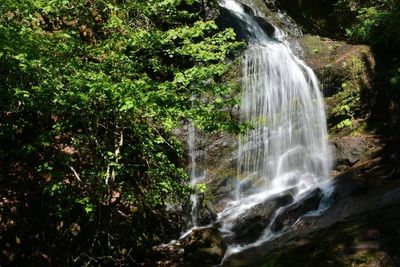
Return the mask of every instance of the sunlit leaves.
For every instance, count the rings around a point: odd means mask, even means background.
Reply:
[[[146,210],[155,209],[163,210],[166,204],[183,202],[190,189],[186,183],[187,175],[183,167],[183,149],[171,132],[185,121],[191,120],[204,130],[234,129],[235,122],[229,119],[226,109],[237,103],[231,95],[232,87],[222,83],[224,74],[230,69],[227,63],[244,44],[235,42],[235,36],[232,30],[220,31],[213,21],[201,21],[196,9],[201,2],[194,0],[172,0],[100,1],[57,0],[47,1],[38,0],[34,1],[4,1],[4,5],[0,6],[0,73],[1,104],[0,143],[13,145],[5,154],[16,161],[33,156],[33,176],[43,190],[43,197],[52,201],[45,202],[46,208],[58,216],[66,218],[72,209],[79,210],[78,217],[92,220],[106,205],[113,213],[112,190],[118,188],[125,202],[121,205],[136,207],[135,211],[125,215],[130,219]],[[195,100],[191,103],[192,96],[196,96]]]
[[[398,26],[400,14],[400,4],[396,1],[378,1],[373,4],[366,4],[361,8],[358,11],[357,17],[355,21],[346,31],[348,36],[353,39],[369,43],[375,45],[384,45],[389,48],[394,47],[398,47],[400,44],[400,40]]]

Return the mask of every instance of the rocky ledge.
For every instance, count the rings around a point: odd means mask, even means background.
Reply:
[[[399,226],[400,216],[400,169],[398,157],[399,149],[393,145],[400,141],[400,137],[395,136],[384,140],[386,147],[374,147],[375,152],[368,157],[358,161],[336,176],[333,180],[334,192],[332,196],[333,202],[329,209],[319,216],[306,216],[290,231],[284,234],[277,239],[255,248],[248,249],[232,256],[225,261],[223,266],[332,266],[400,266],[400,230]]]

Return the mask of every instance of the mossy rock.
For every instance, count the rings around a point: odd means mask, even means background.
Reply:
[[[366,119],[368,115],[369,96],[373,90],[373,81],[375,73],[375,63],[373,54],[369,46],[363,45],[354,45],[341,41],[337,41],[312,35],[306,35],[298,39],[298,40],[303,49],[303,55],[304,59],[316,73],[321,83],[321,88],[326,98],[328,123],[330,132],[333,136],[342,135],[350,135],[356,132],[363,132],[363,126],[362,120]]]
[[[198,229],[194,230],[190,235],[183,240],[184,254],[184,258],[185,266],[213,266],[221,263],[227,248],[227,245],[219,230],[216,228],[207,228],[203,229]]]
[[[286,14],[283,10],[278,8],[274,1],[268,0],[242,0],[241,2],[246,5],[247,5],[259,12],[255,15],[263,18],[270,23],[287,33],[291,36],[301,36],[302,32],[300,28],[293,19]]]

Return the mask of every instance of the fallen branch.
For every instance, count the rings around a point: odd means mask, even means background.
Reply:
[[[83,182],[82,181],[80,178],[80,177],[76,171],[71,165],[70,168],[74,174],[76,178],[79,182]]]

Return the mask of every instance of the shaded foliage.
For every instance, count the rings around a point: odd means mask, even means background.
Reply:
[[[230,68],[226,63],[243,44],[235,42],[235,35],[231,29],[220,31],[213,21],[203,21],[198,11],[201,6],[200,2],[191,0],[121,1],[93,0],[16,1],[4,0],[0,8],[0,149],[2,211],[0,216],[0,249],[5,257],[0,257],[4,264],[14,263],[51,264],[113,263],[119,265],[141,259],[146,248],[175,234],[179,224],[179,215],[167,214],[166,205],[183,205],[191,188],[185,185],[186,174],[183,168],[183,150],[171,131],[183,121],[190,119],[205,130],[226,130],[239,131],[240,127],[222,110],[236,105],[236,99],[229,97],[232,87],[222,82],[222,76]]]

